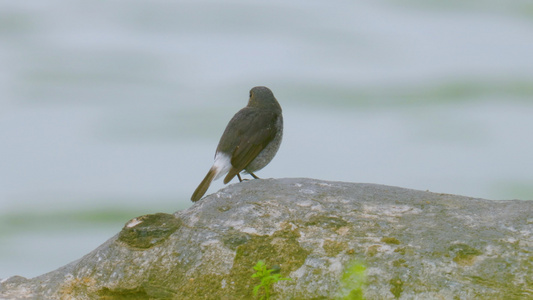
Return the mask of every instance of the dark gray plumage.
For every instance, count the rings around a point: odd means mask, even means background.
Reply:
[[[283,130],[282,110],[271,90],[266,87],[259,86],[251,89],[248,105],[235,114],[228,124],[219,142],[215,156],[215,162],[203,180],[192,195],[191,201],[198,201],[206,192],[211,182],[225,174],[224,183],[225,185],[236,176],[241,180],[239,173],[244,171],[257,178],[253,172],[257,171],[265,167],[273,158],[277,152],[281,143]]]

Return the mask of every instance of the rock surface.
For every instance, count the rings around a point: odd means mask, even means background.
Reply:
[[[282,276],[293,280],[277,282],[273,287],[272,299],[533,299],[533,201],[493,201],[379,185],[321,181],[310,179],[293,178],[255,180],[234,184],[201,200],[188,209],[172,214],[147,215],[129,221],[121,232],[87,255],[59,269],[32,279],[15,276],[4,280],[0,285],[0,299],[253,299],[252,290],[260,281],[252,277],[254,264],[263,259],[269,267],[279,268]]]

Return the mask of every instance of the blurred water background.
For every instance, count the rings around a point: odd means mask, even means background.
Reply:
[[[211,165],[215,148],[226,124],[236,111],[246,105],[249,88],[258,85],[270,86],[284,109],[285,127],[284,140],[275,160],[257,175],[261,177],[308,177],[336,181],[367,182],[493,199],[533,199],[533,3],[529,0],[418,1],[414,0],[344,1],[137,1],[61,1],[46,0],[40,1],[0,1],[0,278],[16,275],[31,277],[45,273],[83,256],[119,231],[128,220],[139,215],[158,212],[170,213],[191,206],[189,197]],[[218,180],[207,193],[213,193],[224,186]]]

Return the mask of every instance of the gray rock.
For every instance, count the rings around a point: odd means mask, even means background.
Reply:
[[[0,284],[0,299],[253,299],[252,290],[260,281],[252,276],[253,266],[260,260],[292,280],[277,282],[273,287],[272,299],[533,299],[533,201],[493,201],[379,185],[335,182],[296,178],[255,180],[234,184],[201,200],[188,209],[171,215],[163,214],[146,215],[129,221],[121,232],[84,257],[59,269],[32,279],[13,276]]]

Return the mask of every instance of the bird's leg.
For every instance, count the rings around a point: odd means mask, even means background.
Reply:
[[[242,179],[239,173],[238,172],[237,176],[240,182],[244,181],[248,181],[250,179]],[[246,171],[255,179],[260,179],[260,178],[256,176],[256,175],[251,172]]]

